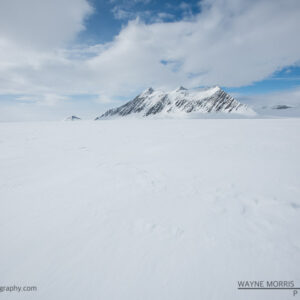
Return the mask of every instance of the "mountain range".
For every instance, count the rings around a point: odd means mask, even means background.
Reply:
[[[196,89],[189,90],[183,87],[180,87],[175,90],[167,92],[160,90],[154,90],[152,87],[147,89],[132,100],[119,107],[110,109],[103,114],[97,117],[96,120],[130,116],[146,117],[153,116],[180,116],[192,113],[230,113],[246,115],[255,115],[255,111],[246,105],[241,103],[228,94],[219,87],[215,86],[210,88],[202,89]]]

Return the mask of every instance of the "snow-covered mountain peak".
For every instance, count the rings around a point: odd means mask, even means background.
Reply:
[[[147,89],[143,91],[141,95],[149,95],[153,93],[154,91],[155,90],[151,87],[147,88]]]
[[[173,91],[167,92],[159,90],[154,90],[153,88],[149,88],[132,100],[121,106],[107,111],[102,115],[96,118],[96,120],[104,118],[108,118],[133,115],[138,116],[145,117],[153,115],[160,116],[164,116],[171,115],[175,116],[179,114],[181,116],[188,113],[235,113],[240,114],[255,115],[254,111],[246,105],[239,102],[229,95],[218,86],[202,89],[193,89],[189,90],[181,86]]]
[[[176,92],[183,91],[187,91],[187,89],[185,87],[181,86],[179,87],[175,90]]]

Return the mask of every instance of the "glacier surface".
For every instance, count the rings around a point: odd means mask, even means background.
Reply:
[[[293,280],[300,285],[300,185],[300,158],[300,119],[226,119],[204,120],[187,119],[175,120],[122,120],[100,122],[89,121],[71,122],[0,123],[0,237],[0,285],[36,285],[38,292],[2,293],[3,299],[74,299],[140,300],[259,299],[264,300],[294,299],[290,291],[242,291],[237,289],[237,280]]]

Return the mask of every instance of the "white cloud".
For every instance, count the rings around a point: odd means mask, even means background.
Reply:
[[[157,16],[150,11],[148,10],[136,11],[131,8],[123,8],[122,6],[116,5],[112,10],[113,16],[114,14],[115,19],[122,20],[133,20],[137,18],[145,20],[146,19],[152,21],[158,20]],[[158,19],[161,20],[162,20],[162,18]]]
[[[300,26],[300,2],[296,0],[254,0],[250,1],[236,0],[206,0],[201,2],[201,13],[189,19],[170,23],[156,22],[148,25],[139,20],[129,22],[112,42],[106,44],[68,48],[62,47],[84,28],[84,19],[92,11],[90,6],[86,0],[54,0],[48,1],[30,0],[26,1],[2,0],[0,6],[0,94],[11,93],[35,96],[46,101],[47,95],[51,95],[96,94],[106,102],[120,96],[132,96],[149,85],[158,88],[173,88],[180,85],[191,87],[218,84],[224,86],[240,86],[264,79],[282,67],[299,63],[300,59],[300,41],[298,37]]]
[[[66,96],[54,94],[52,93],[47,93],[39,96],[37,95],[18,96],[16,99],[17,101],[26,102],[24,103],[30,102],[28,103],[32,102],[36,103],[40,105],[52,106],[62,101],[69,100],[70,100],[70,98]]]
[[[161,12],[162,13],[158,13],[155,20],[158,22],[162,22],[164,20],[172,20],[176,17],[174,15],[169,13]]]
[[[128,19],[130,19],[136,15],[132,12],[124,9],[119,6],[114,6],[114,9],[113,7],[112,12],[115,18],[119,20]]]
[[[50,0],[45,1],[37,0],[0,0],[0,35],[2,39],[6,39],[24,47],[49,47],[60,46],[74,38],[78,32],[84,29],[83,20],[92,12],[92,8],[86,0]]]
[[[195,20],[170,23],[158,23],[150,25],[146,25],[139,22],[132,22],[124,29],[107,50],[87,62],[90,68],[99,74],[104,73],[108,88],[124,89],[148,85],[161,86],[175,86],[182,84],[189,86],[218,84],[225,86],[240,86],[264,79],[280,68],[297,63],[300,59],[300,40],[296,38],[300,25],[299,17],[300,9],[300,2],[291,0],[285,1],[255,1],[222,0],[218,1],[205,1],[202,8],[202,12]],[[161,65],[160,60],[176,62],[179,67],[175,73],[169,64]]]

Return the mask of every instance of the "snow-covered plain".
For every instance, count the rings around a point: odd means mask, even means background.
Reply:
[[[37,286],[38,292],[2,292],[0,299],[60,299],[142,300],[277,299],[296,299],[290,290],[263,290],[257,291],[237,290],[237,280],[293,280],[300,287],[300,119],[183,119],[177,120],[130,120],[22,123],[0,123],[0,286],[25,285]]]

